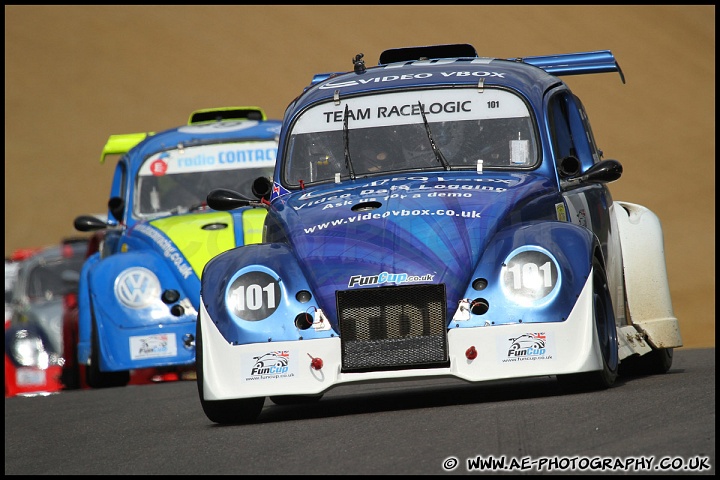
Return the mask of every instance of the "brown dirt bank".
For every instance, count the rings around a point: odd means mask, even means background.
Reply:
[[[76,234],[71,223],[78,214],[104,212],[114,165],[99,165],[100,151],[109,134],[163,130],[183,123],[194,109],[233,105],[261,105],[271,117],[281,118],[285,108],[316,73],[350,69],[353,55],[363,52],[369,65],[376,62],[382,49],[436,43],[472,43],[483,56],[510,57],[611,49],[625,72],[626,85],[614,74],[564,78],[583,100],[591,118],[596,137],[606,157],[621,160],[626,173],[611,188],[614,198],[648,206],[659,216],[664,226],[665,248],[673,304],[686,347],[715,346],[715,6],[701,6],[129,6],[5,6],[5,255],[17,248],[55,243],[62,237]]]

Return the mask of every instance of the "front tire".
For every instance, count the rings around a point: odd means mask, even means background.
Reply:
[[[603,366],[601,370],[597,371],[563,375],[558,375],[557,379],[562,388],[575,391],[598,390],[607,389],[613,385],[618,375],[619,367],[618,342],[614,311],[604,268],[600,261],[594,258],[592,266],[593,276],[593,307],[595,324]]]
[[[92,328],[92,334],[90,364],[86,367],[86,383],[92,388],[101,388],[124,387],[130,382],[130,371],[118,371],[104,372],[100,370],[100,350],[98,329],[95,321],[93,319]]]
[[[196,323],[196,378],[198,391],[200,402],[204,412],[208,419],[215,423],[222,424],[240,424],[251,423],[255,421],[261,412],[264,405],[264,397],[212,401],[204,399],[204,376],[203,349],[200,318],[199,314]]]

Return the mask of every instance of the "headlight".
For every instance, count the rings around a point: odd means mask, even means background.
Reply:
[[[504,263],[501,272],[501,282],[504,293],[508,298],[517,303],[525,306],[536,305],[548,302],[557,294],[561,281],[559,268],[556,260],[547,250],[534,246],[525,246],[510,253]]]
[[[24,329],[16,330],[10,346],[10,353],[12,357],[20,366],[29,367],[36,367],[40,369],[46,369],[51,365],[55,365],[59,364],[59,359],[56,354],[52,354],[47,351],[41,338]]]

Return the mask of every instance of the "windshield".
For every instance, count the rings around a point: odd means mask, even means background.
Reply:
[[[332,102],[318,105],[306,110],[293,126],[283,169],[284,183],[290,187],[317,182],[336,181],[354,176],[361,177],[401,171],[452,170],[487,168],[510,169],[529,169],[537,166],[538,158],[534,125],[527,107],[521,98],[509,91],[487,88],[481,93],[477,89],[455,88],[376,94],[346,99],[339,106]]]
[[[41,300],[43,299],[49,301],[66,294],[75,292],[77,289],[77,282],[85,259],[83,255],[78,255],[68,258],[56,259],[42,262],[34,267],[28,272],[26,293],[31,301]]]
[[[254,198],[251,188],[254,180],[261,176],[272,178],[277,152],[277,143],[273,141],[245,141],[185,147],[179,144],[175,149],[159,152],[147,158],[141,167],[136,180],[134,202],[134,215],[139,218],[148,218],[175,213],[184,213],[200,207],[204,204],[210,191],[221,188],[230,189]]]

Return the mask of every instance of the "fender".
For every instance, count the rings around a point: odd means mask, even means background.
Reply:
[[[210,287],[216,294],[200,291],[201,300],[208,314],[226,341],[231,344],[241,344],[274,341],[328,338],[338,331],[337,326],[325,319],[318,305],[317,300],[295,255],[286,244],[254,244],[235,248],[215,257],[208,262],[202,273],[204,285]],[[258,305],[241,311],[238,307],[237,295],[241,295],[241,302],[252,288],[255,293],[252,299]],[[306,317],[310,316],[305,324],[296,319]]]
[[[638,331],[646,335],[649,343],[656,348],[673,348],[683,346],[677,319],[674,315],[670,293],[664,253],[663,233],[659,218],[650,210],[643,206],[627,202],[615,201],[620,208],[614,209],[620,234],[622,254],[624,261],[624,275],[628,307],[631,322]]]
[[[97,322],[101,323],[110,322],[117,328],[125,329],[149,326],[170,322],[174,323],[195,321],[200,284],[196,275],[190,275],[182,281],[168,268],[166,259],[155,251],[141,250],[132,250],[128,252],[114,255],[94,264],[88,275],[92,312]],[[176,290],[180,295],[177,303],[189,302],[194,309],[177,318],[170,313],[171,306],[160,300],[160,291]],[[133,274],[140,274],[142,279],[129,292],[124,279]]]
[[[92,332],[94,327],[98,329],[100,369],[104,371],[129,370],[134,365],[141,367],[145,366],[131,359],[131,350],[127,344],[134,338],[142,338],[150,328],[176,340],[169,343],[173,349],[166,360],[155,358],[151,359],[156,366],[194,362],[194,349],[185,343],[185,337],[195,330],[197,315],[196,305],[199,299],[199,281],[194,274],[182,281],[168,268],[165,258],[153,250],[131,250],[125,253],[119,253],[94,262],[87,273],[87,283],[89,287],[89,296],[81,323],[83,327],[83,348],[79,348],[79,357],[87,364],[92,347]],[[174,300],[166,302],[161,299],[161,293],[173,290],[179,294]]]
[[[506,324],[542,322],[563,322],[568,318],[591,272],[593,254],[600,248],[596,237],[588,229],[566,222],[543,222],[518,225],[498,232],[491,241],[480,260],[449,327],[460,328]],[[514,276],[523,274],[528,263],[534,263],[531,270],[546,275],[547,284],[537,293],[529,295],[523,286],[524,282]],[[525,259],[514,271],[512,263],[522,253]]]

